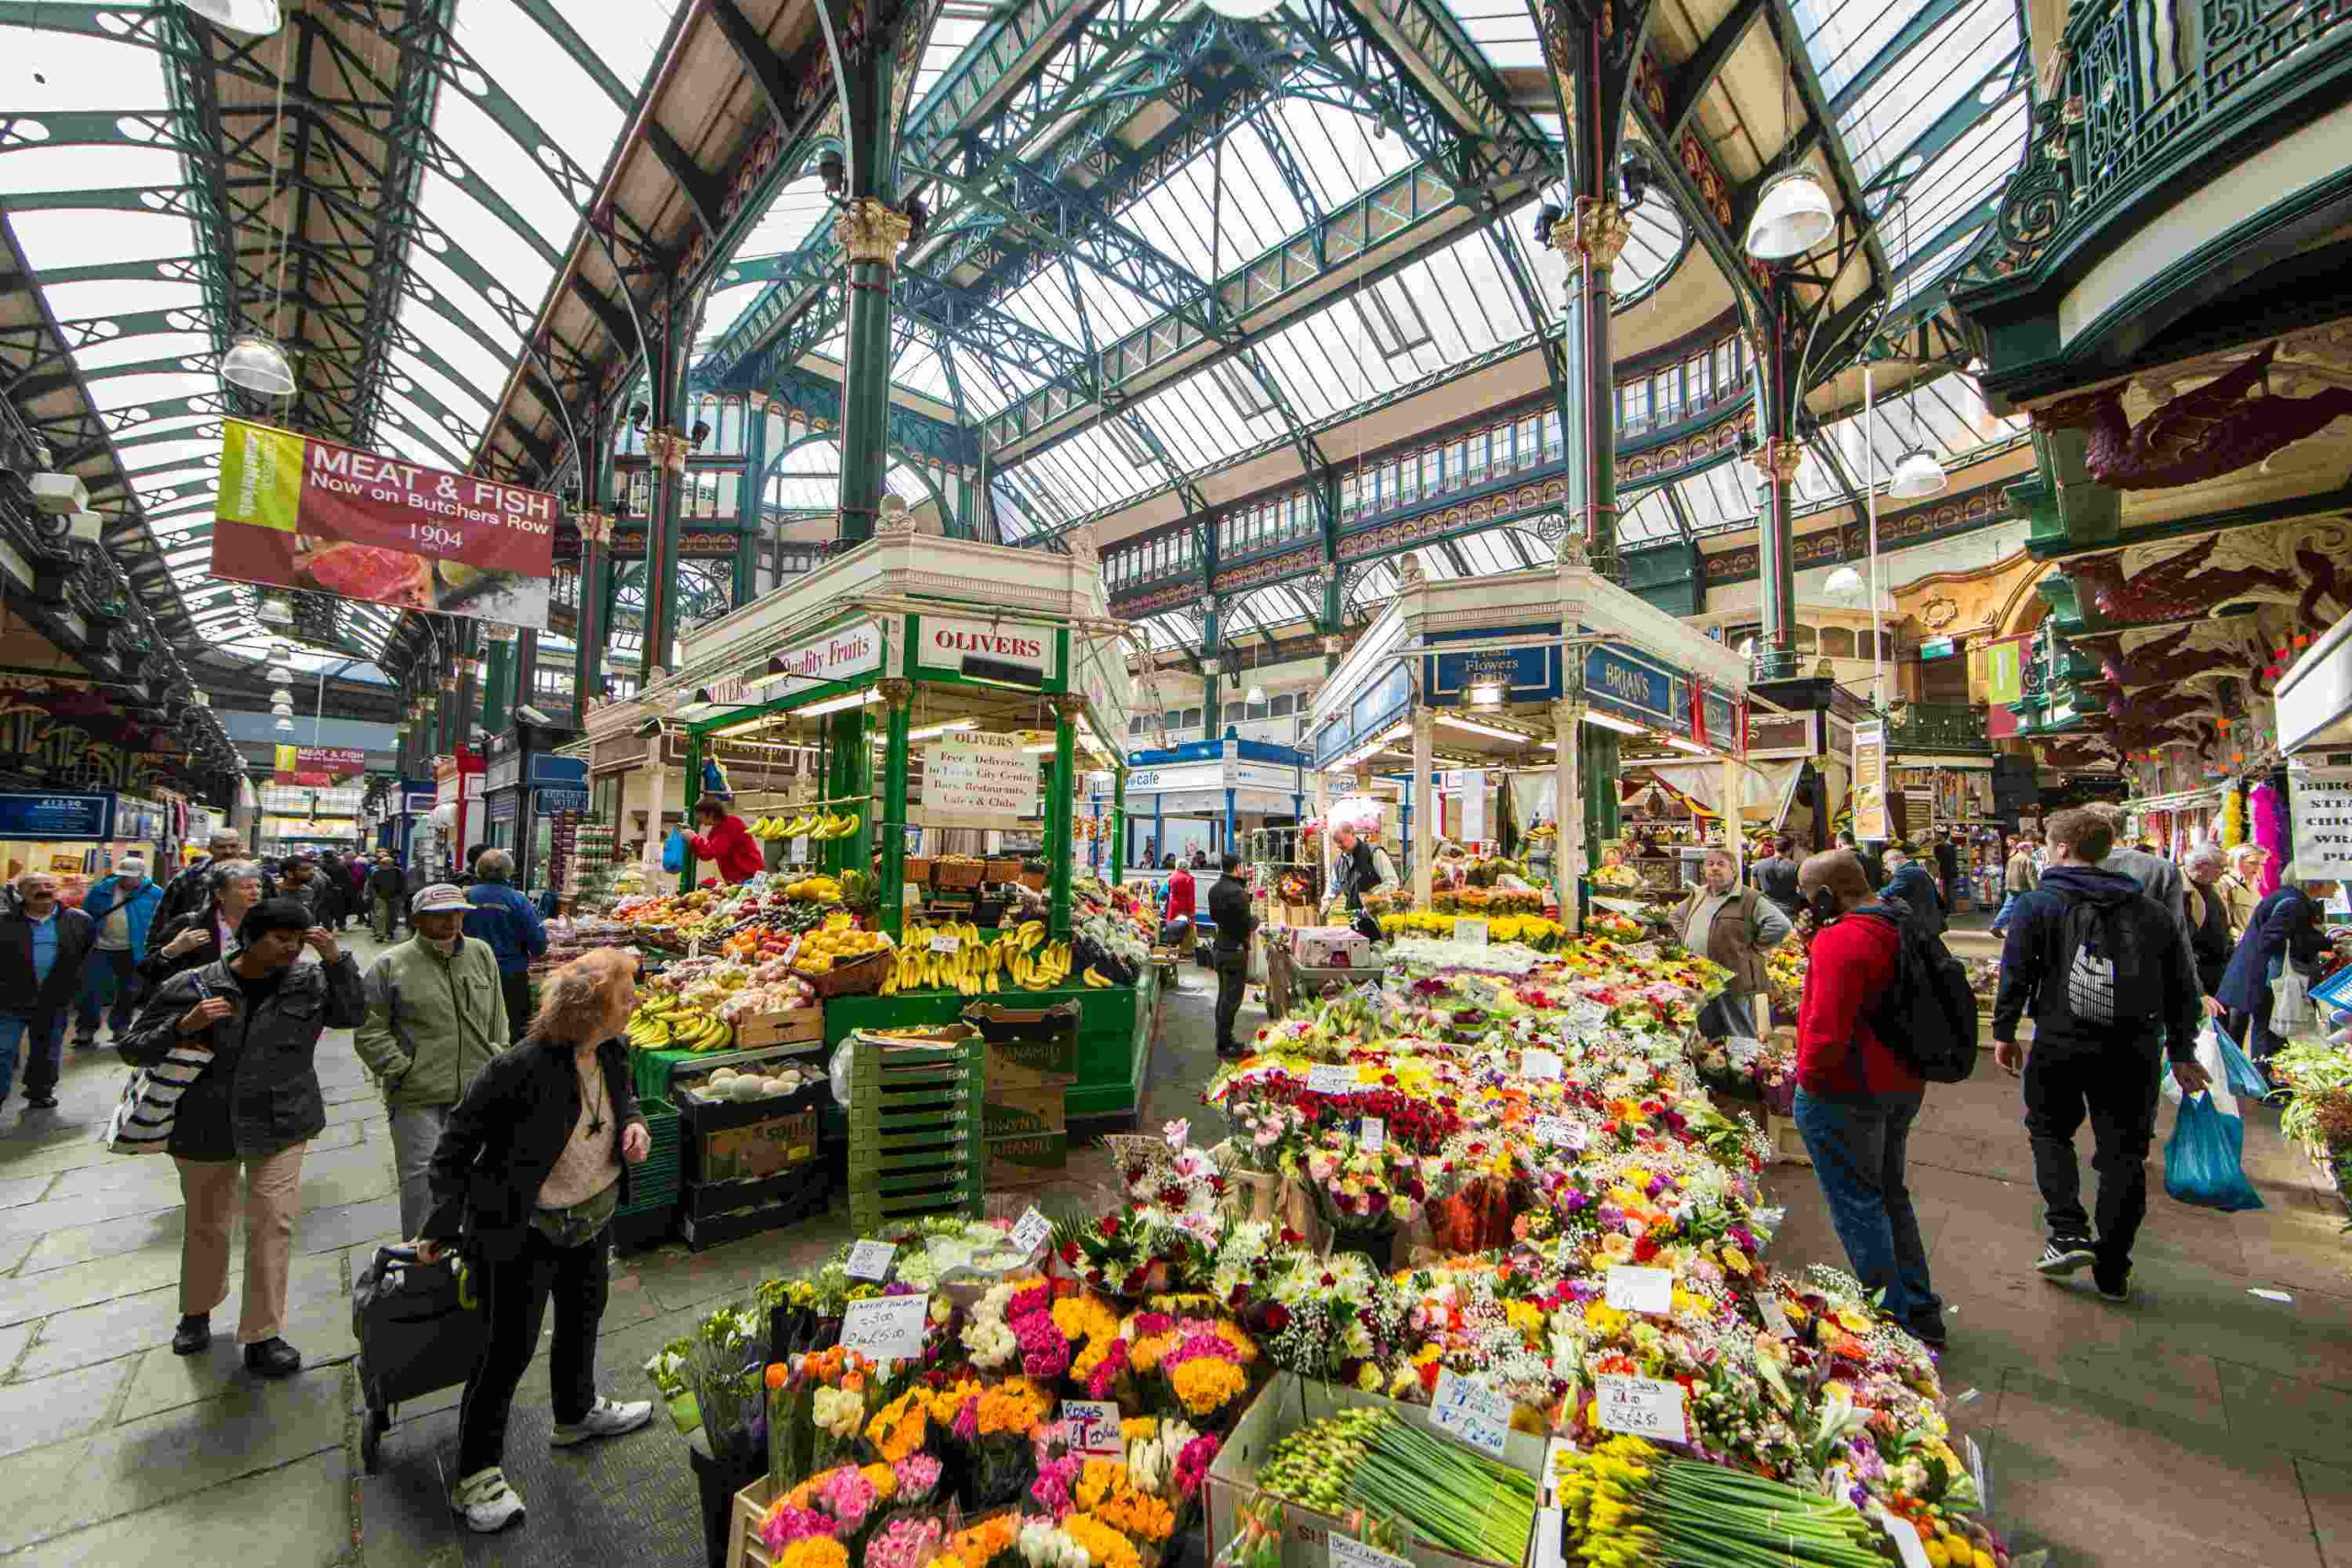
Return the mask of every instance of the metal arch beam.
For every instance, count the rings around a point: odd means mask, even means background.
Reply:
[[[1679,483],[1668,479],[1657,487],[1662,492],[1683,541],[1686,545],[1696,546],[1697,534],[1680,495]]]
[[[1835,133],[1836,118],[1804,42],[1803,30],[1793,14],[1792,0],[1768,0],[1767,21],[1777,47],[1792,73],[1799,100],[1804,105],[1810,123],[1804,134],[1818,140],[1837,185],[1840,205],[1858,229],[1872,274],[1871,287],[1883,295],[1891,272],[1849,154],[1841,137]],[[1736,220],[1743,230],[1767,173],[1735,198]]]
[[[650,121],[645,128],[646,145],[669,174],[686,200],[698,224],[715,243],[723,232],[725,225],[724,206],[726,192],[718,179],[697,166],[689,153],[659,121]]]
[[[1306,14],[1312,17],[1319,7],[1344,8],[1369,42],[1374,44],[1420,99],[1447,118],[1463,135],[1498,141],[1532,139],[1540,145],[1545,141],[1525,112],[1516,107],[1477,49],[1446,8],[1429,0],[1307,0]]]
[[[1531,329],[1536,334],[1545,359],[1550,386],[1556,402],[1566,382],[1566,372],[1563,346],[1548,329],[1536,285],[1507,229],[1505,220],[1499,213],[1487,231],[1488,243],[1498,254],[1505,272],[1510,278],[1527,313]]]
[[[1763,18],[1768,0],[1736,0],[1732,8],[1703,39],[1687,61],[1675,69],[1665,88],[1665,110],[1658,118],[1668,139],[1661,146],[1670,149],[1690,123],[1702,100],[1721,73],[1725,62]]]

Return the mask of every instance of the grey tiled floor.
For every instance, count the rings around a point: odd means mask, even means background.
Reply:
[[[169,1163],[107,1156],[92,1140],[123,1071],[109,1051],[72,1060],[59,1111],[0,1111],[0,1553],[28,1563],[121,1564],[164,1552],[183,1567],[553,1562],[556,1540],[596,1550],[569,1559],[693,1565],[693,1491],[677,1438],[662,1427],[621,1440],[607,1459],[547,1461],[545,1380],[526,1377],[510,1450],[534,1515],[523,1532],[489,1542],[462,1539],[438,1501],[454,1450],[454,1392],[401,1409],[379,1477],[361,1474],[347,1300],[351,1274],[396,1227],[389,1139],[344,1033],[321,1048],[332,1123],[308,1159],[289,1331],[311,1367],[288,1383],[261,1385],[241,1372],[227,1331],[208,1358],[171,1356],[181,1215]],[[1998,1517],[2023,1543],[2052,1546],[2053,1562],[2352,1568],[2352,1240],[2338,1234],[2344,1217],[2259,1108],[2249,1111],[2247,1164],[2269,1208],[2222,1217],[2162,1197],[2160,1148],[2135,1302],[2119,1309],[2033,1275],[2039,1215],[2012,1084],[1987,1063],[1973,1082],[1934,1092],[1914,1141],[1913,1171],[1939,1287],[1955,1307],[1946,1373],[1955,1425],[1985,1445]],[[677,1247],[623,1260],[599,1358],[608,1390],[639,1395],[639,1363],[712,1305],[835,1244],[848,1230],[839,1210],[823,1220],[691,1258]],[[1216,1120],[1193,1098],[1208,1069],[1208,994],[1195,989],[1171,1000],[1145,1123],[1191,1114],[1204,1143]],[[1783,1167],[1773,1182],[1790,1212],[1774,1255],[1790,1262],[1840,1255],[1808,1172]],[[1072,1184],[1102,1177],[1100,1156],[1074,1156]],[[2249,1294],[2256,1286],[2291,1293],[2283,1304]],[[215,1323],[233,1326],[234,1296]]]

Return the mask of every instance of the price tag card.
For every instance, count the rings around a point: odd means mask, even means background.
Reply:
[[[1014,1225],[1010,1239],[1016,1249],[1025,1253],[1033,1252],[1049,1239],[1052,1228],[1051,1221],[1033,1205],[1026,1210]]]
[[[1562,1077],[1563,1068],[1562,1060],[1556,1053],[1544,1049],[1527,1049],[1522,1052],[1521,1065],[1522,1077],[1532,1081],[1556,1080]]]
[[[1539,1142],[1580,1151],[1586,1147],[1589,1135],[1585,1127],[1574,1119],[1561,1116],[1537,1116],[1532,1122],[1533,1134]]]
[[[930,1296],[924,1293],[848,1302],[843,1315],[841,1342],[843,1347],[874,1359],[912,1358],[922,1355]]]
[[[1329,1568],[1413,1568],[1410,1561],[1384,1551],[1350,1538],[1333,1534],[1327,1537]]]
[[[929,946],[932,952],[943,954],[954,954],[959,950],[961,939],[959,934],[935,934],[931,937]]]
[[[1989,1485],[1983,1452],[1973,1437],[1963,1436],[1963,1455],[1970,1468],[1977,1495],[1978,1510],[1989,1517],[1991,1510]]]
[[[1795,1332],[1792,1325],[1776,1296],[1768,1292],[1759,1294],[1757,1299],[1760,1314],[1768,1330],[1779,1337],[1794,1338]]]
[[[1348,1093],[1356,1090],[1359,1085],[1354,1066],[1347,1064],[1317,1064],[1309,1066],[1306,1088],[1311,1091],[1320,1093]]]
[[[687,957],[691,959],[698,959],[701,955],[701,941],[699,936],[689,940]]]
[[[1596,1379],[1598,1423],[1601,1429],[1679,1444],[1687,1440],[1684,1418],[1683,1388],[1675,1382],[1604,1373]]]
[[[1432,1396],[1430,1425],[1466,1444],[1499,1458],[1505,1454],[1512,1404],[1510,1398],[1476,1379],[1461,1376],[1449,1368],[1442,1370]]]
[[[1118,1457],[1124,1455],[1121,1413],[1115,1402],[1103,1401],[1063,1400],[1059,1410],[1069,1450],[1078,1453]]]
[[[1484,918],[1457,918],[1452,931],[1453,940],[1465,945],[1483,947],[1489,944],[1489,922]]]
[[[1385,1149],[1385,1122],[1381,1118],[1364,1117],[1360,1120],[1358,1137],[1361,1145],[1366,1152],[1378,1153]]]
[[[896,1245],[868,1240],[860,1240],[854,1244],[844,1269],[848,1277],[879,1282],[888,1279],[895,1256]]]
[[[1930,1561],[1916,1529],[1907,1523],[1889,1512],[1882,1503],[1873,1498],[1871,1506],[1877,1521],[1892,1541],[1905,1568],[1930,1568]]]
[[[1665,1314],[1671,1312],[1672,1275],[1670,1270],[1632,1266],[1612,1265],[1607,1272],[1605,1298],[1608,1306],[1622,1312]]]

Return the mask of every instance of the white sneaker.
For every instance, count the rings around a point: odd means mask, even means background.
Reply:
[[[489,1467],[461,1479],[453,1492],[450,1506],[464,1517],[469,1529],[478,1533],[494,1533],[525,1516],[524,1501],[508,1484],[500,1467]]]
[[[650,1401],[620,1403],[601,1396],[581,1422],[570,1424],[557,1423],[552,1429],[551,1446],[565,1447],[591,1439],[627,1433],[647,1425],[653,1410]]]

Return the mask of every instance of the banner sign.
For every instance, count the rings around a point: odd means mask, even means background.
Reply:
[[[536,792],[535,809],[542,815],[562,812],[585,812],[590,807],[590,792],[585,788],[540,787]]]
[[[1680,730],[1688,729],[1688,720],[1677,712],[1674,676],[1614,648],[1597,645],[1587,648],[1585,661],[1586,700],[1607,709],[1652,719],[1662,727]]]
[[[111,838],[113,795],[104,793],[0,792],[0,840],[102,840]]]
[[[211,570],[225,579],[547,629],[558,503],[551,494],[434,468],[232,418],[225,421]]]
[[[1753,761],[1789,758],[1810,758],[1821,753],[1820,728],[1824,716],[1817,710],[1766,714],[1751,711],[1748,721],[1747,756]]]
[[[1861,841],[1883,841],[1889,838],[1884,723],[1876,720],[1853,725],[1853,772],[1852,784],[1855,837]]]
[[[275,747],[274,784],[311,787],[337,787],[366,774],[366,752],[359,748],[293,746],[281,744]]]
[[[1038,816],[1039,759],[1027,753],[1017,735],[972,732],[945,738],[923,746],[922,821],[924,826],[1011,829],[1019,826],[1022,818]]]
[[[1429,702],[1448,705],[1466,698],[1475,704],[1553,700],[1562,694],[1558,623],[1553,623],[1430,636],[1426,643],[1440,649],[1450,639],[1492,643],[1521,637],[1544,639],[1531,646],[1515,648],[1484,648],[1475,652],[1433,652],[1423,659],[1423,682]]]

